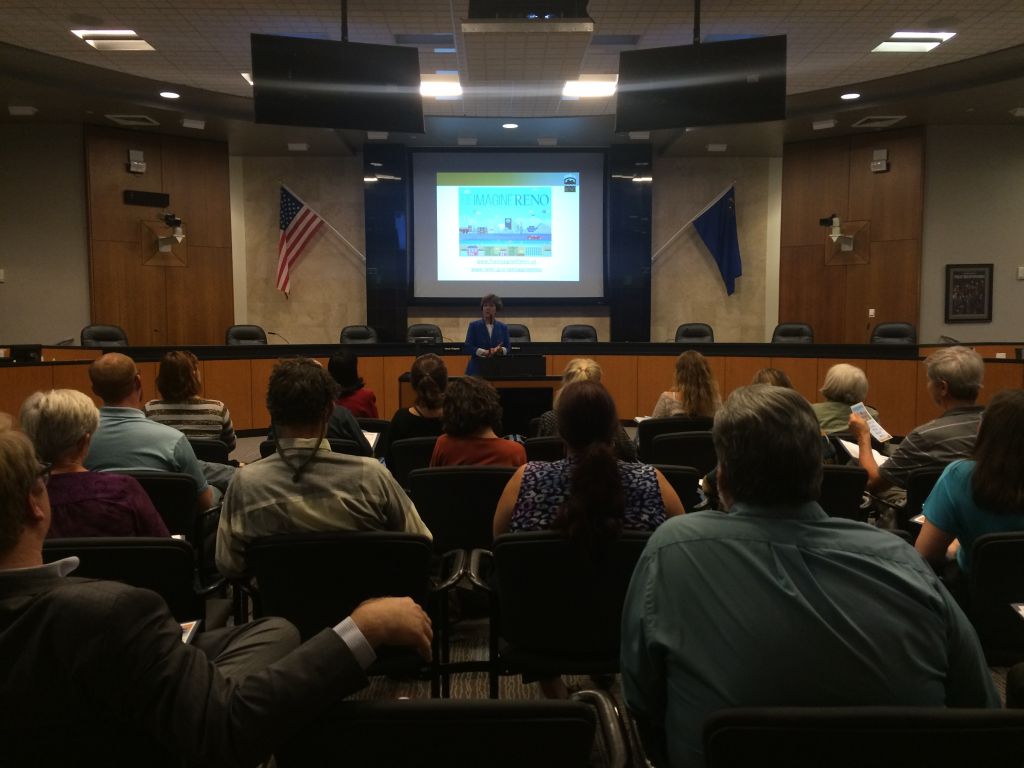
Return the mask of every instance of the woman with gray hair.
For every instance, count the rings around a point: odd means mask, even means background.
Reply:
[[[831,367],[826,374],[823,385],[820,391],[827,401],[811,404],[823,433],[827,434],[846,431],[849,427],[850,406],[863,401],[868,391],[868,380],[863,370],[850,364],[841,363]],[[877,419],[879,413],[873,407],[865,406],[872,417]]]
[[[21,427],[33,442],[38,459],[48,466],[48,488],[51,510],[51,522],[48,537],[133,536],[169,536],[168,529],[146,493],[134,478],[111,473],[87,471],[84,464],[99,418],[98,410],[90,398],[78,390],[59,389],[31,394],[23,404],[20,413]]]

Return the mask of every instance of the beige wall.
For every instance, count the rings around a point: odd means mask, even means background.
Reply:
[[[772,313],[766,309],[766,275],[777,275],[778,246],[777,225],[781,203],[780,175],[774,169],[779,160],[768,158],[658,158],[654,167],[652,252],[657,253],[687,222],[734,181],[736,186],[737,219],[743,276],[737,280],[734,295],[728,296],[717,266],[694,229],[689,226],[657,256],[652,266],[652,298],[651,341],[672,341],[678,324],[686,322],[704,322],[712,325],[717,342],[762,342],[773,328],[765,326]],[[777,297],[777,288],[773,285],[772,295]],[[775,233],[769,242],[769,230]]]

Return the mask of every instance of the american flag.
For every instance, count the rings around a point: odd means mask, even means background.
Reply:
[[[286,188],[282,186],[280,192],[280,214],[279,259],[276,284],[277,289],[288,295],[290,288],[290,271],[294,266],[308,243],[323,223],[322,217],[310,208]]]

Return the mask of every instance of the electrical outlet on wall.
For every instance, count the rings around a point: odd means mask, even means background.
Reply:
[[[1017,280],[1024,280],[1024,266],[1018,266],[1017,269]]]
[[[5,271],[4,269],[0,269],[0,283],[4,283],[5,281]]]
[[[868,317],[871,318],[875,318],[876,314],[876,312],[874,308],[869,308],[868,311]]]

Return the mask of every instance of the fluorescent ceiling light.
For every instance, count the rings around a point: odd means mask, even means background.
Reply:
[[[170,91],[162,91],[158,94],[163,98],[173,100],[180,98],[180,94],[176,92]]]
[[[367,139],[373,141],[380,141],[387,140],[390,132],[384,131],[379,131],[367,130]]]
[[[421,76],[420,92],[421,96],[430,98],[449,97],[457,97],[462,95],[462,89],[459,79],[458,73],[446,74],[426,74]]]
[[[456,53],[456,49],[453,47],[438,47],[433,49],[434,54],[452,54]]]
[[[639,183],[649,183],[653,181],[653,178],[650,176],[636,176],[632,178],[632,182]]]
[[[246,72],[241,72],[241,76],[250,86],[254,85],[252,77],[250,73]]]
[[[8,108],[9,116],[24,117],[34,116],[39,110],[33,106],[24,105],[26,106],[9,105]]]
[[[650,139],[650,131],[631,131],[627,133],[630,140],[639,141],[645,141]]]
[[[581,75],[579,79],[566,81],[563,90],[563,96],[569,98],[597,98],[613,96],[616,91],[618,75]]]
[[[507,123],[503,123],[501,127],[505,129],[516,129],[520,126],[516,123],[509,122]]]
[[[898,42],[888,41],[880,44],[873,49],[872,52],[926,52],[930,51],[939,45],[941,41],[921,42]]]
[[[197,130],[205,130],[205,120],[189,118],[183,118],[181,121],[182,127]]]
[[[727,144],[723,143],[711,143],[706,146],[708,152],[725,152],[727,149]]]
[[[1010,110],[1010,114],[1015,117],[1020,118],[1024,117],[1024,107],[1018,107]]]
[[[861,97],[861,93],[851,92],[842,94],[840,98],[843,100],[849,101],[858,99]]]
[[[287,147],[289,151],[298,152],[304,152],[309,150],[309,144],[305,142],[288,142]]]
[[[375,176],[364,176],[363,181],[367,183],[377,182],[378,178]]]
[[[937,40],[941,42],[946,42],[957,34],[953,32],[931,32],[909,31],[899,31],[892,34],[890,39],[897,40]]]
[[[152,45],[144,40],[138,39],[88,39],[84,41],[96,50],[105,51],[151,51],[155,50]]]
[[[134,30],[126,29],[97,29],[93,30],[85,29],[71,30],[73,34],[81,39],[96,38],[136,38],[137,34]]]
[[[812,124],[812,129],[816,131],[819,130],[825,130],[833,128],[837,125],[837,120],[833,119],[823,119],[825,120],[813,121]]]

